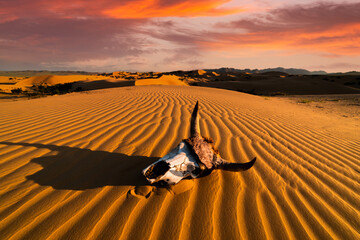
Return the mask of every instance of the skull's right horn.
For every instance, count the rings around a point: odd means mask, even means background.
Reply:
[[[220,169],[230,171],[243,171],[247,170],[253,166],[256,160],[256,157],[250,161],[246,163],[235,163],[229,162],[221,158],[217,165],[216,166],[217,169]]]

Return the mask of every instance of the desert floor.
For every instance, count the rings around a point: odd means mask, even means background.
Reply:
[[[360,122],[357,116],[344,116],[310,106],[313,102],[258,96],[232,91],[211,88],[183,86],[131,86],[118,88],[105,89],[27,100],[0,102],[0,239],[360,239]],[[213,138],[222,157],[233,162],[246,162],[256,156],[257,160],[253,168],[244,172],[213,171],[209,176],[192,180],[184,180],[170,188],[157,188],[148,184],[141,174],[141,170],[164,155],[189,134],[191,112],[198,99],[200,106],[200,124],[202,135]]]

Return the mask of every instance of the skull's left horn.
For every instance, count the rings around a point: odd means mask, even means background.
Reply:
[[[194,137],[201,136],[200,133],[199,119],[198,110],[198,101],[197,101],[193,111],[192,114],[191,119],[190,136],[190,137]]]
[[[223,159],[220,160],[216,167],[218,169],[220,169],[230,171],[243,171],[247,170],[253,166],[256,160],[256,157],[250,161],[246,163],[232,163],[227,161]]]

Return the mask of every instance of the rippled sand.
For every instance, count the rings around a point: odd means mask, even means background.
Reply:
[[[271,99],[225,90],[183,86],[134,86],[79,93],[22,101],[0,103],[0,239],[333,239],[360,239],[360,144],[359,123],[350,119],[344,119],[306,109],[280,99]],[[257,162],[250,170],[240,173],[217,171],[206,177],[193,180],[185,180],[172,187],[158,189],[147,184],[140,171],[176,146],[181,139],[188,137],[191,110],[198,99],[200,106],[200,124],[202,135],[212,137],[223,158],[236,162],[246,162],[257,155]]]

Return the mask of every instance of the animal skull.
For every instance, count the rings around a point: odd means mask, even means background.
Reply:
[[[198,101],[194,108],[191,119],[190,138],[181,141],[179,145],[166,155],[143,170],[143,174],[150,183],[164,186],[178,183],[181,180],[188,177],[196,178],[210,174],[213,169],[221,169],[231,171],[244,171],[252,167],[256,160],[256,157],[248,163],[232,163],[222,159],[213,146],[211,140],[200,135],[198,108]]]

